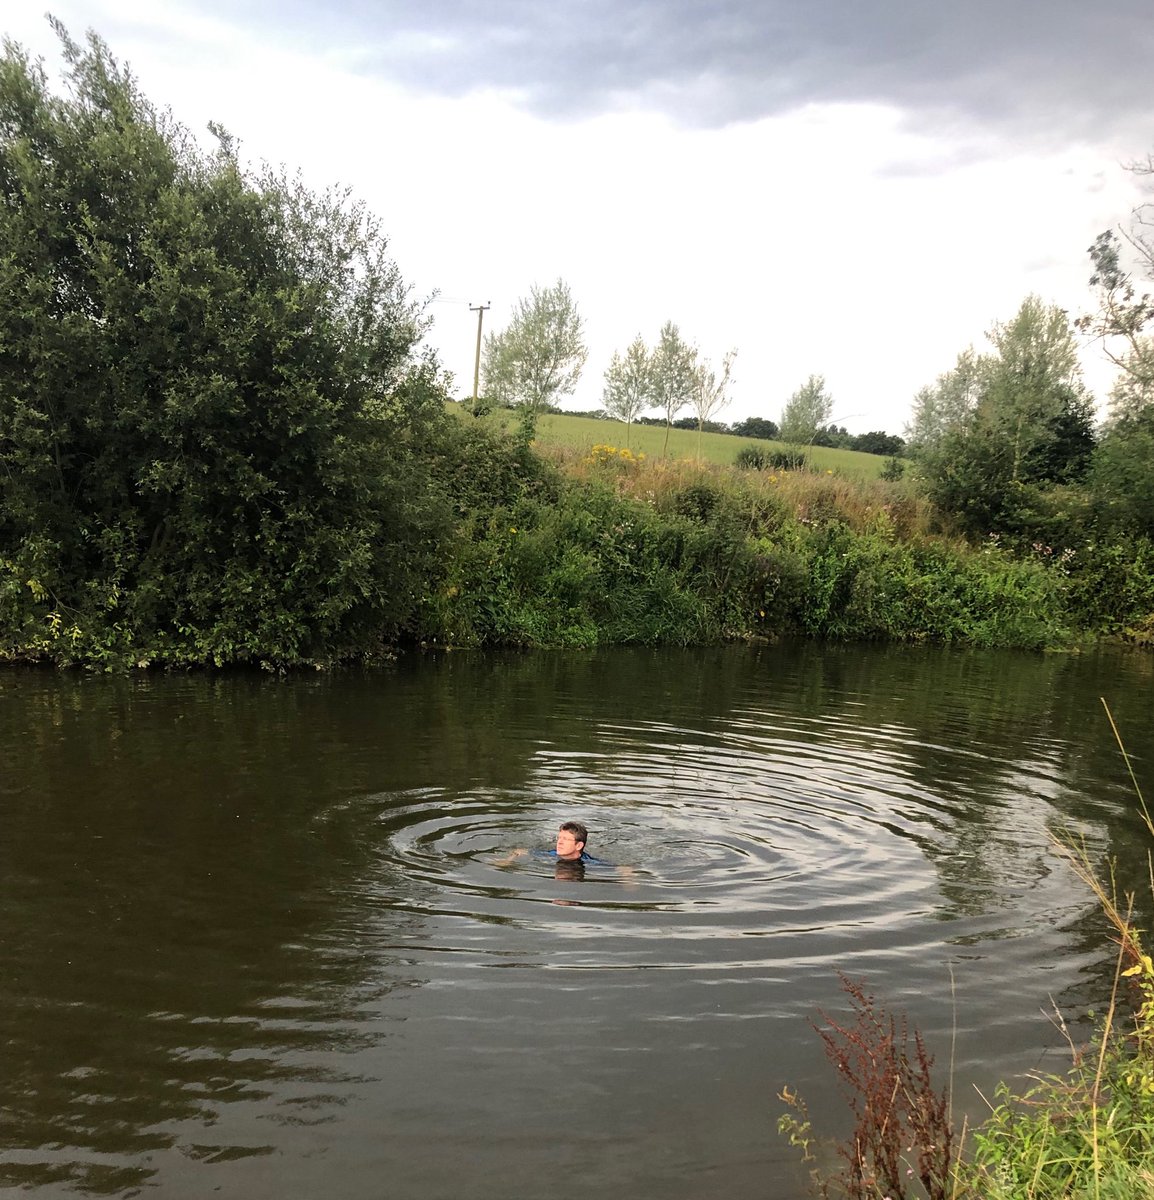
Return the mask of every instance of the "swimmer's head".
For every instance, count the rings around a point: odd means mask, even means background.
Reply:
[[[586,826],[576,821],[565,821],[559,828],[556,841],[556,852],[558,859],[571,861],[580,859],[588,839],[588,832]]]

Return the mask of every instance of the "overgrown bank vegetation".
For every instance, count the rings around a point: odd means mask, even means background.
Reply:
[[[446,410],[446,381],[421,344],[427,321],[406,288],[372,217],[342,194],[317,195],[281,173],[246,169],[226,132],[207,153],[166,114],[156,112],[97,38],[78,46],[61,30],[70,88],[57,96],[42,68],[9,43],[0,66],[0,581],[0,658],[101,666],[316,663],[377,654],[399,644],[582,646],[605,643],[678,644],[791,633],[822,638],[962,641],[985,646],[1049,647],[1103,634],[1147,638],[1154,629],[1154,557],[1143,508],[1110,505],[1108,521],[1068,476],[1025,474],[1020,452],[996,481],[1005,504],[989,526],[965,521],[915,480],[849,479],[830,469],[783,471],[752,455],[749,470],[601,446],[580,450],[547,444],[547,416],[504,431]],[[964,460],[979,467],[994,460],[980,448]]]

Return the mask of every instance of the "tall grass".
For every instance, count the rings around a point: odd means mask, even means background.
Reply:
[[[1086,1046],[1071,1044],[1072,1062],[1067,1073],[1030,1075],[1022,1089],[999,1084],[984,1122],[973,1131],[965,1159],[951,1149],[962,1140],[948,1125],[948,1090],[937,1090],[929,1077],[930,1059],[917,1033],[885,1014],[861,986],[844,982],[856,1015],[853,1023],[830,1022],[819,1034],[846,1088],[856,1124],[852,1136],[839,1150],[847,1165],[834,1176],[811,1171],[817,1195],[855,1200],[1138,1200],[1154,1197],[1154,964],[1133,918],[1134,896],[1119,897],[1111,868],[1103,879],[1083,841],[1067,835],[1055,843],[1101,907],[1117,945],[1113,986],[1106,1014]],[[787,1088],[779,1096],[789,1106],[778,1125],[811,1163],[816,1139],[803,1101]],[[1102,702],[1131,777],[1146,830],[1154,842],[1154,825],[1108,706]]]
[[[1066,835],[1055,843],[1101,906],[1117,946],[1113,986],[1106,1014],[1087,1047],[1072,1047],[1073,1063],[1066,1075],[1035,1075],[1025,1092],[1000,1087],[987,1122],[974,1133],[975,1153],[963,1178],[973,1194],[999,1200],[1133,1200],[1154,1196],[1154,964],[1133,918],[1134,895],[1119,896],[1111,866],[1103,879],[1082,840]],[[1145,828],[1154,842],[1154,825],[1108,705],[1101,700],[1129,773]]]
[[[727,495],[733,502],[748,509],[755,527],[758,513],[788,514],[810,524],[835,518],[860,531],[880,525],[899,537],[935,532],[941,523],[934,507],[905,482],[883,482],[877,474],[839,473],[831,467],[793,471],[739,471],[726,464],[694,457],[663,457],[601,440],[586,447],[559,443],[538,445],[538,453],[574,479],[611,481],[617,493],[668,510],[674,498],[690,487],[706,487]],[[877,457],[850,451],[829,451],[864,458]],[[607,424],[587,419],[592,426]]]

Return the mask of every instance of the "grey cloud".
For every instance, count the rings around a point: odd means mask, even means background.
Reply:
[[[711,126],[781,113],[808,102],[869,101],[894,104],[937,121],[961,121],[1070,138],[1148,127],[1152,113],[1148,78],[1154,55],[1154,2],[1140,0],[987,0],[714,0],[489,0],[488,4],[454,0],[341,0],[325,5],[313,0],[242,0],[241,13],[264,28],[330,50],[351,49],[361,70],[434,93],[460,96],[483,86],[509,89],[535,112],[583,117],[631,101],[658,107],[683,122]]]

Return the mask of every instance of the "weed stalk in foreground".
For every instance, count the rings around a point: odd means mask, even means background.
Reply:
[[[955,1153],[948,1089],[936,1090],[931,1079],[932,1058],[918,1029],[911,1030],[905,1016],[899,1019],[884,1012],[862,983],[841,975],[842,988],[850,999],[852,1018],[844,1024],[823,1013],[828,1028],[816,1027],[827,1056],[837,1071],[855,1121],[851,1137],[837,1149],[847,1165],[831,1181],[816,1180],[821,1194],[829,1197],[831,1186],[850,1200],[904,1200],[919,1193],[931,1200],[949,1200]],[[800,1115],[785,1114],[778,1127],[808,1155],[809,1119],[795,1094],[786,1091],[780,1096]],[[910,1192],[920,1183],[923,1192]]]

